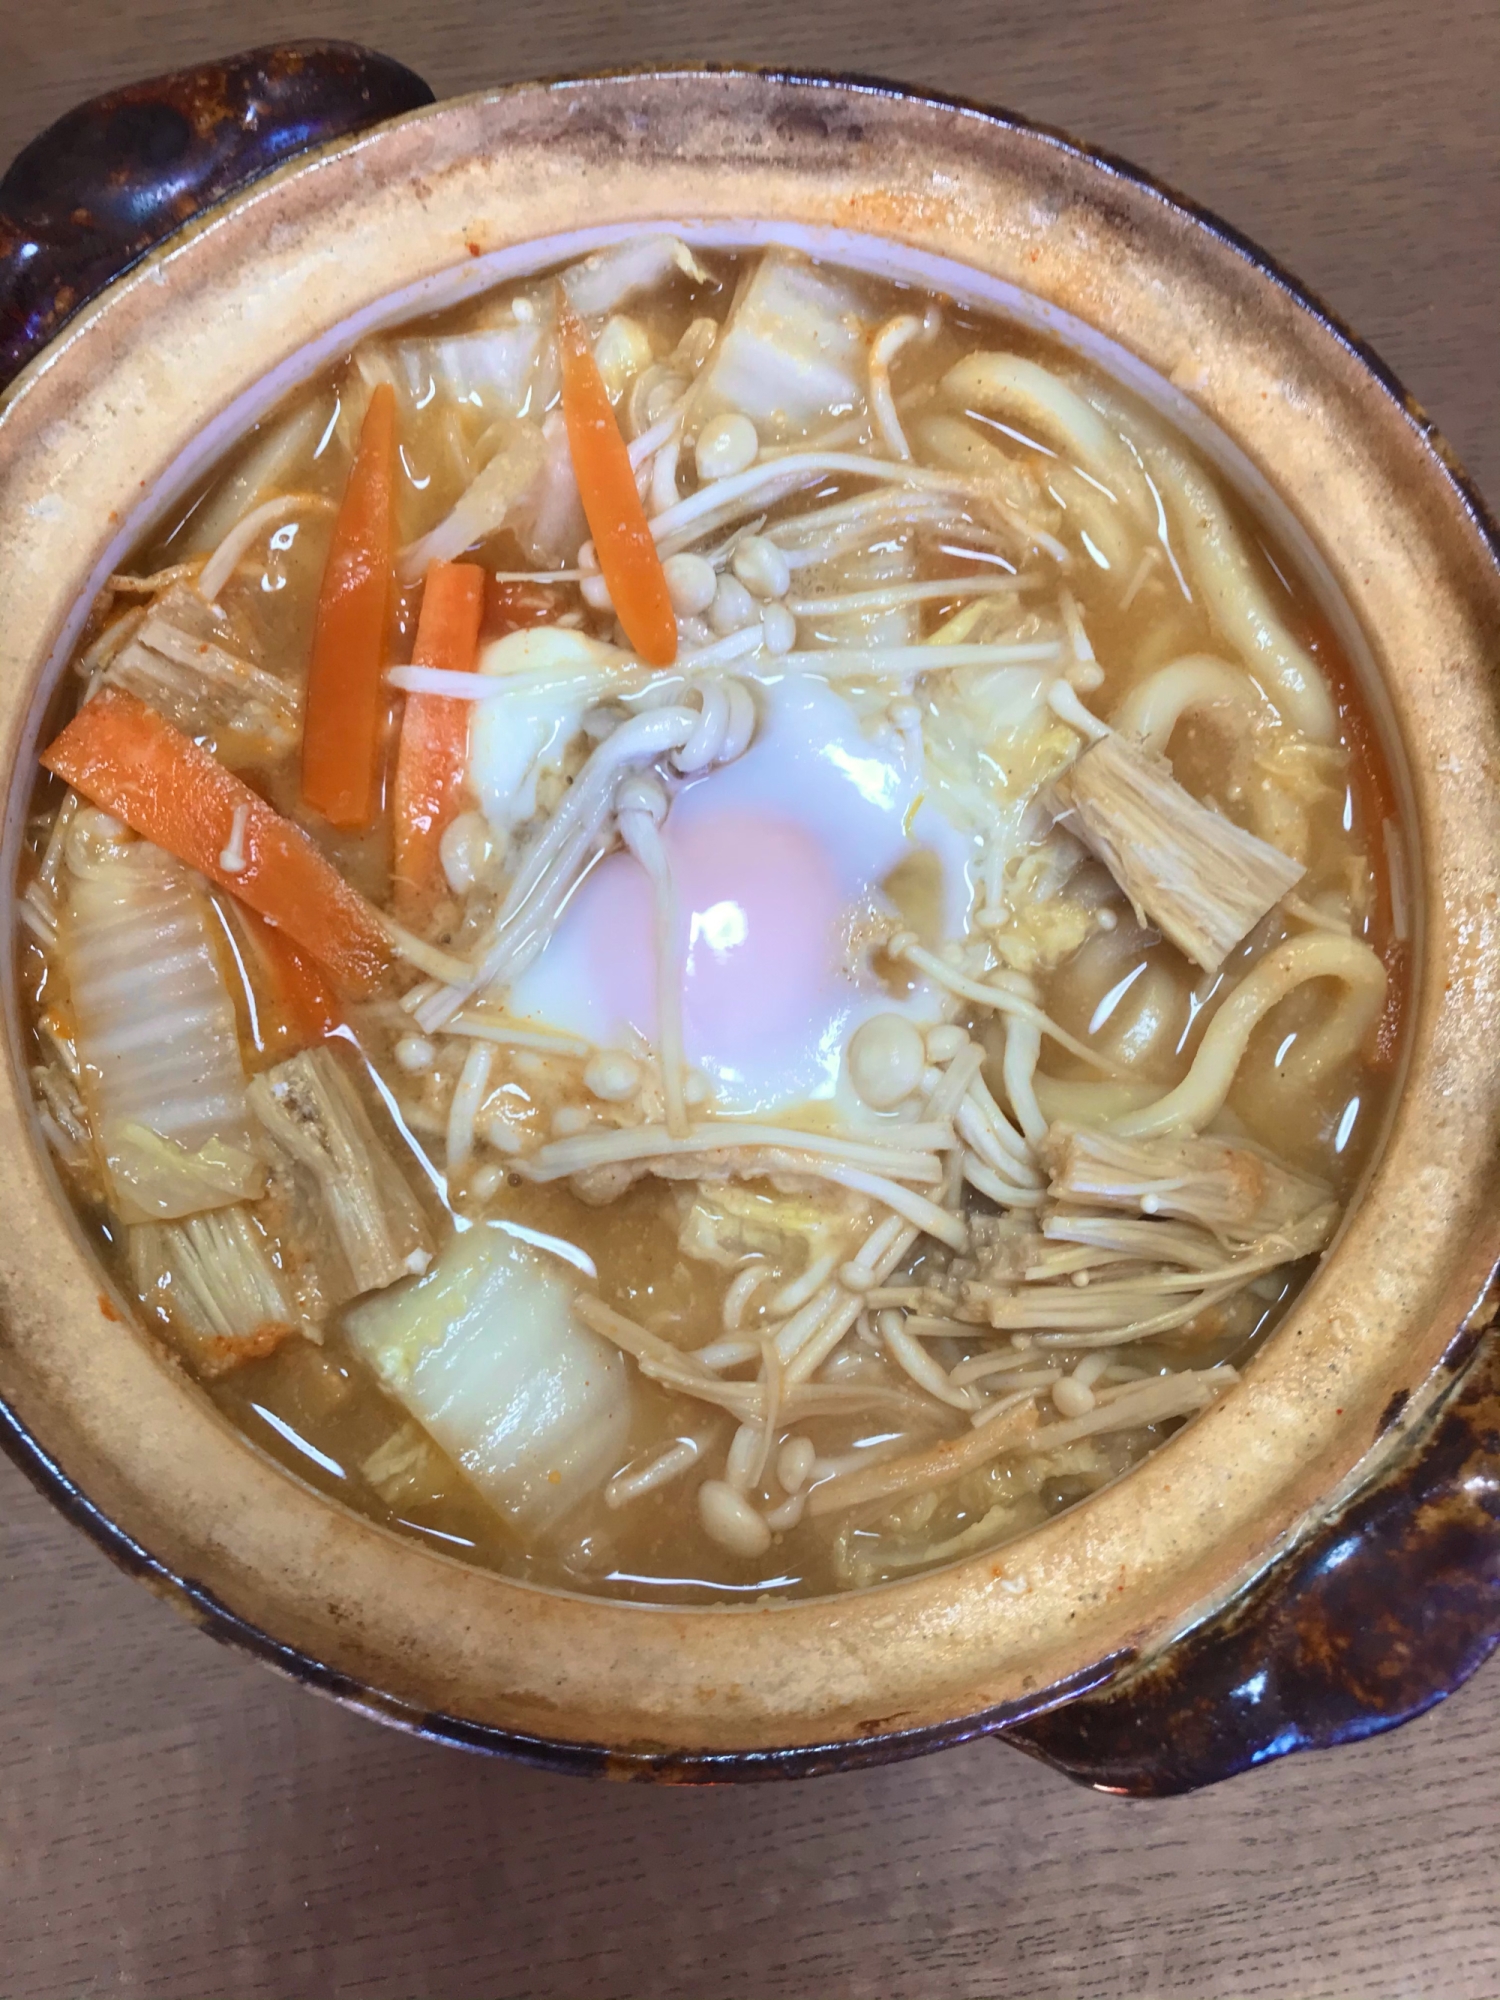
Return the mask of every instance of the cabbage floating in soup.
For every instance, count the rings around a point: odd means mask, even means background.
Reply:
[[[777,249],[732,257],[649,236],[364,342],[258,429],[94,607],[36,805],[20,910],[38,1112],[67,1184],[140,1316],[251,1439],[348,1504],[471,1560],[555,1586],[675,1599],[858,1587],[1001,1543],[1114,1479],[1225,1391],[1330,1238],[1371,1143],[1395,1053],[1405,930],[1390,783],[1331,636],[1292,570],[1166,423],[1065,351],[999,320]]]

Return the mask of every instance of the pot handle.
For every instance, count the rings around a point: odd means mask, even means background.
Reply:
[[[1289,1752],[1357,1740],[1408,1721],[1456,1690],[1500,1643],[1500,1337],[1491,1303],[1476,1350],[1471,1322],[1450,1365],[1464,1364],[1448,1397],[1390,1469],[1267,1570],[1248,1592],[1111,1685],[997,1733],[1006,1740],[1086,1784],[1125,1796],[1164,1796],[1193,1790]],[[1387,1412],[1383,1430],[1401,1418],[1398,1406]]]
[[[15,159],[0,184],[0,388],[7,384],[51,339],[70,317],[152,248],[206,208],[300,152],[433,102],[433,92],[419,76],[390,58],[351,43],[303,41],[270,46],[127,86],[75,107],[31,142]]]

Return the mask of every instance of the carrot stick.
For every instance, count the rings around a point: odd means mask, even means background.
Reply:
[[[466,778],[470,720],[467,703],[440,696],[409,694],[404,708],[393,794],[395,888],[403,913],[419,902],[435,883],[439,872],[441,836],[459,809]],[[412,663],[452,671],[472,671],[477,663],[477,648],[485,601],[486,574],[474,564],[434,563],[427,570]]]
[[[86,704],[43,754],[41,761],[73,788],[261,914],[353,991],[369,992],[392,960],[391,946],[377,912],[338,873],[302,830],[284,818],[210,755],[128,691],[110,687]]]
[[[244,905],[239,912],[266,976],[275,1012],[280,1016],[286,1042],[294,1052],[329,1038],[347,1025],[344,1012],[316,964],[288,936]]]
[[[369,826],[377,807],[384,694],[382,680],[392,568],[395,435],[395,400],[393,387],[384,382],[374,389],[361,429],[357,452],[338,514],[320,591],[306,697],[302,755],[302,796],[335,827]]]
[[[604,580],[617,614],[634,649],[653,666],[673,664],[677,653],[676,623],[662,566],[636,485],[628,453],[584,327],[566,297],[560,294],[558,317],[562,405],[575,477]]]

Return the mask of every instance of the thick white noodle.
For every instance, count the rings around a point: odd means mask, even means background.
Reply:
[[[890,319],[878,331],[870,345],[868,360],[868,404],[877,427],[893,458],[909,460],[912,454],[898,415],[890,383],[890,366],[897,356],[923,329],[923,321],[914,315],[904,314]]]
[[[1067,459],[1101,483],[1145,532],[1154,531],[1157,513],[1139,464],[1120,433],[1059,377],[1039,364],[1013,354],[979,352],[957,363],[942,380],[945,397],[967,409],[1012,418],[1021,429],[1062,448]]]
[[[1191,654],[1157,670],[1133,687],[1117,706],[1110,720],[1116,732],[1134,737],[1145,749],[1162,755],[1180,719],[1196,709],[1230,708],[1239,720],[1280,719],[1258,683],[1242,669],[1208,654]]]
[[[1254,1028],[1281,999],[1307,980],[1337,980],[1346,991],[1334,1017],[1318,1031],[1315,1044],[1317,1065],[1324,1068],[1354,1052],[1379,1018],[1386,997],[1387,975],[1379,957],[1366,945],[1354,939],[1323,933],[1312,933],[1283,942],[1262,959],[1218,1007],[1183,1081],[1154,1103],[1114,1120],[1111,1129],[1122,1136],[1147,1137],[1172,1132],[1197,1132],[1222,1108]]]
[[[1164,444],[1149,447],[1146,457],[1165,497],[1171,502],[1174,522],[1192,581],[1216,627],[1262,683],[1281,714],[1311,742],[1330,743],[1337,739],[1339,717],[1319,666],[1293,636],[1275,610],[1217,490],[1205,473],[1172,447]]]

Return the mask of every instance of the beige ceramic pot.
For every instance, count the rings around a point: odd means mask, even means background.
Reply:
[[[0,1388],[14,1451],[118,1554],[212,1626],[375,1713],[446,1737],[623,1771],[799,1769],[948,1740],[1053,1706],[1155,1654],[1246,1584],[1419,1436],[1483,1302],[1500,1240],[1500,1078],[1489,1043],[1500,957],[1500,742],[1493,663],[1500,608],[1496,553],[1463,485],[1379,367],[1247,246],[1130,173],[1016,121],[883,88],[743,74],[615,77],[492,92],[426,108],[295,159],[179,231],[74,319],[16,381],[0,413],[0,730],[9,804],[5,880],[11,880],[39,734],[60,665],[96,585],[148,518],[268,403],[369,329],[651,224],[706,244],[782,240],[1012,312],[1096,357],[1187,427],[1299,554],[1361,671],[1404,789],[1419,913],[1404,1081],[1379,1160],[1324,1264],[1239,1385],[1127,1479],[1002,1550],[849,1598],[729,1609],[656,1609],[547,1592],[464,1567],[339,1507],[257,1453],[122,1315],[63,1203],[30,1107],[13,1004],[0,1097]]]

